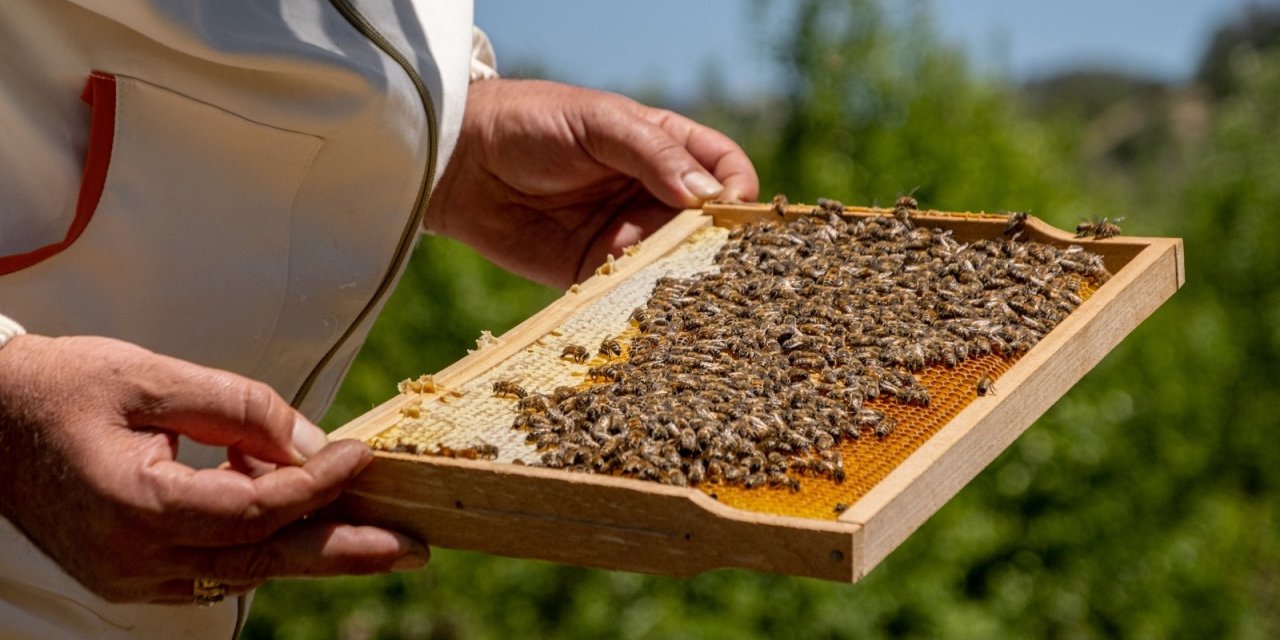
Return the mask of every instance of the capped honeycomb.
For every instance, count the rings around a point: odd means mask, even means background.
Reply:
[[[731,506],[765,513],[834,519],[982,393],[998,393],[998,376],[1107,277],[1098,260],[1076,248],[1060,249],[1019,241],[1014,217],[1004,238],[970,244],[956,242],[940,229],[917,228],[901,205],[894,216],[847,221],[841,208],[823,204],[807,216],[786,225],[770,222],[737,229],[708,228],[589,305],[519,354],[455,389],[430,389],[404,410],[398,423],[374,439],[376,448],[425,454],[464,455],[692,485]],[[728,380],[728,385],[697,382],[694,375]]]

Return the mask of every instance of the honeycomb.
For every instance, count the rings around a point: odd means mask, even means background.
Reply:
[[[820,476],[804,477],[800,491],[794,493],[784,487],[763,486],[750,489],[728,484],[698,487],[728,506],[761,513],[835,520],[843,510],[838,505],[849,506],[862,497],[977,397],[976,382],[987,375],[995,381],[995,393],[999,393],[999,376],[1015,362],[1015,358],[987,355],[966,360],[952,369],[936,366],[927,368],[919,374],[920,381],[930,392],[932,400],[928,408],[905,404],[883,397],[867,401],[864,406],[878,409],[897,419],[898,425],[891,435],[883,439],[867,438],[840,441],[837,445],[844,459],[846,478],[842,484]]]
[[[417,453],[490,457],[506,463],[536,463],[541,455],[524,432],[511,428],[515,410],[513,399],[494,395],[494,382],[523,389],[548,391],[562,385],[584,390],[596,384],[587,372],[615,360],[596,355],[581,363],[560,356],[567,345],[596,345],[609,338],[617,338],[623,345],[622,361],[629,356],[629,342],[639,334],[636,323],[629,319],[632,309],[644,304],[659,279],[686,277],[717,270],[713,258],[730,237],[727,229],[713,227],[694,233],[685,243],[573,315],[569,320],[503,363],[455,388],[426,392],[402,412],[401,420],[370,442],[379,449]],[[748,489],[740,484],[707,481],[696,487],[727,505],[756,512],[821,519],[837,519],[844,506],[852,505],[977,397],[978,381],[986,377],[996,382],[990,393],[999,394],[999,378],[1017,359],[993,354],[965,359],[952,368],[935,365],[916,372],[917,383],[929,392],[929,406],[907,405],[885,395],[865,401],[864,407],[879,410],[898,421],[896,429],[885,438],[840,439],[836,446],[844,460],[844,482],[799,470],[799,491],[783,486],[760,486]],[[1083,279],[1080,298],[1087,298],[1095,286]]]

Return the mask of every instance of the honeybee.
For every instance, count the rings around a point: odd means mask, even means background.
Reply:
[[[624,442],[628,448],[636,448],[648,441],[649,435],[637,419],[635,425],[629,427],[624,436]]]
[[[838,215],[844,213],[845,209],[845,205],[839,200],[824,198],[821,197],[817,199],[817,209],[815,213],[820,212],[829,214],[833,213]]]
[[[873,400],[878,398],[880,395],[880,383],[878,377],[873,378],[868,376],[864,381],[861,387],[861,392],[864,398]],[[865,408],[861,411],[867,411]],[[858,415],[862,415],[860,411]]]
[[[541,461],[543,466],[554,468],[562,468],[565,464],[564,453],[558,449],[550,449],[542,454]]]
[[[626,457],[622,464],[622,473],[636,477],[641,475],[649,468],[653,466],[642,457],[635,454],[631,454]]]
[[[702,461],[696,459],[689,463],[685,475],[690,486],[697,486],[703,483],[706,478],[705,466]]]
[[[532,428],[535,422],[535,416],[528,414],[520,414],[513,420],[512,428],[516,430],[528,430]]]
[[[787,208],[789,204],[788,198],[783,194],[779,193],[774,196],[772,200],[772,212],[780,217],[785,216]]]
[[[590,355],[587,349],[581,345],[571,344],[564,348],[561,354],[561,358],[568,358],[580,364],[584,363],[589,359]]]
[[[594,472],[609,473],[616,464],[616,460],[613,456],[606,454],[599,450],[590,454],[587,464]]]
[[[603,439],[600,445],[598,452],[601,456],[607,457],[611,457],[621,449],[623,445],[623,438],[620,436],[610,436]]]
[[[599,380],[616,382],[623,377],[623,370],[617,363],[589,368],[587,372],[587,377],[593,380]]]
[[[784,444],[793,450],[805,451],[813,447],[813,441],[807,437],[801,432],[797,430],[789,430],[784,433],[781,444]]]
[[[501,397],[505,396],[520,399],[525,398],[528,394],[524,388],[509,380],[497,380],[492,383],[492,392],[495,397]]]
[[[662,471],[661,481],[666,484],[683,487],[689,486],[689,482],[687,476],[677,468],[669,468]]]
[[[552,405],[551,398],[542,393],[531,393],[519,398],[517,405],[517,409],[522,412],[531,413],[544,413],[550,409]]]
[[[621,342],[615,338],[606,338],[601,343],[599,349],[599,354],[611,358],[621,357],[623,349]]]
[[[686,426],[680,433],[679,440],[679,447],[688,452],[695,452],[699,450],[698,439],[695,430]]]
[[[875,409],[864,408],[858,411],[854,416],[855,421],[860,425],[874,427],[882,423],[886,416],[883,412]]]
[[[915,343],[907,347],[902,350],[902,359],[901,363],[911,370],[916,371],[923,369],[927,364],[927,359],[923,347],[920,343]]]
[[[1011,238],[1022,231],[1025,227],[1026,222],[1028,218],[1028,213],[1023,211],[1009,213],[1007,218],[1006,223],[1002,232],[1004,236]]]
[[[847,510],[850,507],[846,504],[841,502],[837,502],[834,506],[833,510],[835,514],[840,514]]]
[[[827,450],[835,446],[835,441],[832,435],[826,432],[818,433],[814,440],[814,447],[819,450]]]
[[[982,376],[976,383],[976,392],[978,396],[984,396],[990,394],[994,395],[995,391],[994,382],[990,376]]]
[[[571,398],[577,395],[578,391],[574,387],[562,385],[563,386],[558,386],[552,391],[551,400],[558,405]]]
[[[526,443],[533,444],[540,450],[558,446],[561,441],[561,435],[553,431],[543,430],[535,430],[530,432],[526,438]]]
[[[705,471],[705,480],[712,482],[718,481],[724,478],[724,470],[726,466],[724,462],[717,458],[710,458],[704,463]]]
[[[908,404],[917,405],[923,407],[928,407],[931,401],[931,396],[925,387],[921,386],[915,386],[906,390],[904,401]]]
[[[1094,239],[1104,239],[1120,235],[1121,229],[1118,224],[1125,219],[1121,217],[1112,221],[1105,218],[1097,225],[1093,232]]]
[[[791,478],[786,475],[785,472],[775,471],[769,471],[766,476],[769,486],[775,487],[788,486],[791,482]]]
[[[827,363],[826,359],[819,355],[812,352],[796,350],[790,353],[788,357],[791,365],[805,369],[820,370],[826,367]]]
[[[743,478],[747,473],[739,466],[731,464],[725,464],[720,467],[721,470],[720,474],[723,479],[728,482],[735,482]]]
[[[898,198],[895,203],[894,210],[894,218],[901,226],[904,230],[910,230],[914,228],[914,223],[911,219],[911,214],[919,208],[919,203],[912,195],[915,190],[913,189],[911,194],[905,195]]]
[[[1095,219],[1080,222],[1076,228],[1076,238],[1082,238],[1091,236],[1096,239],[1103,239],[1118,236],[1121,232],[1121,228],[1117,224],[1125,219],[1123,216],[1114,220],[1104,217],[1099,220]]]
[[[919,208],[919,202],[914,196],[915,191],[920,187],[915,187],[908,194],[898,197],[894,206],[895,209],[901,209],[914,210]]]
[[[892,433],[895,429],[897,425],[897,420],[891,416],[886,416],[876,426],[874,430],[876,436],[883,439]]]

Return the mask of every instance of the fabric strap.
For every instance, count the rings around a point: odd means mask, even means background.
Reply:
[[[0,349],[10,340],[15,336],[22,335],[26,333],[23,327],[15,321],[0,313]]]
[[[494,49],[488,36],[479,27],[473,27],[472,50],[470,69],[470,81],[486,80],[499,77]]]

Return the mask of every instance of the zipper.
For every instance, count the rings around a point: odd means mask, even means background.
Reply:
[[[403,232],[390,266],[370,301],[338,340],[324,356],[305,380],[293,399],[292,405],[298,408],[309,393],[320,374],[355,331],[369,316],[379,301],[386,296],[401,266],[407,259],[422,224],[437,166],[438,147],[437,140],[439,130],[434,103],[425,83],[407,57],[389,41],[347,0],[331,0],[331,4],[349,23],[399,65],[409,77],[417,91],[425,109],[427,119],[429,144],[428,159],[422,183],[410,218]]]

